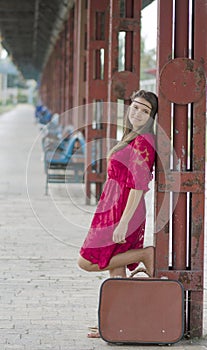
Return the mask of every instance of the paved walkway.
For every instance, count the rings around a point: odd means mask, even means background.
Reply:
[[[46,197],[44,193],[45,183],[45,176],[43,167],[41,145],[41,137],[39,126],[35,124],[33,107],[26,105],[19,105],[12,111],[0,116],[0,162],[1,166],[0,179],[0,234],[1,240],[0,253],[0,350],[75,350],[140,349],[146,349],[146,346],[117,346],[109,345],[100,339],[87,339],[87,326],[97,324],[97,307],[99,287],[104,278],[108,277],[107,273],[88,273],[81,271],[76,264],[79,248],[87,231],[95,206],[85,206],[84,186],[74,184],[66,187],[62,185],[50,185],[50,195]],[[197,341],[188,342],[183,341],[173,346],[173,349],[194,349],[198,350],[207,348],[207,341],[203,340]],[[161,349],[157,346],[149,346],[148,349]],[[153,237],[147,236],[148,243]]]

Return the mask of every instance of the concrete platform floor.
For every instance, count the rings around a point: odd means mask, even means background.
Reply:
[[[18,105],[15,109],[0,116],[0,162],[1,166],[0,177],[0,315],[0,350],[73,350],[142,349],[160,349],[160,346],[120,346],[110,345],[99,339],[87,339],[87,327],[97,323],[97,307],[99,286],[108,275],[107,273],[88,273],[81,271],[76,264],[79,248],[86,234],[91,219],[96,205],[90,206],[85,205],[85,194],[83,185],[74,184],[69,186],[61,185],[50,185],[50,195],[45,197],[45,177],[43,165],[41,145],[41,134],[39,126],[35,123],[33,106],[27,105]],[[180,350],[186,349],[199,350],[207,348],[207,339],[186,340],[173,345],[173,349]],[[150,213],[146,237],[146,245],[154,240],[150,232]],[[207,334],[206,299],[205,295],[204,306],[204,334]]]

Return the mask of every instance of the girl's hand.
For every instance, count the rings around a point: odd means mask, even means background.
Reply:
[[[122,244],[126,242],[126,235],[128,227],[128,223],[121,221],[120,221],[118,225],[115,230],[114,230],[112,239],[114,243],[117,243]]]

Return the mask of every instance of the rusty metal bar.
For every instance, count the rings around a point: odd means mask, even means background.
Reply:
[[[182,172],[182,178],[180,178],[180,173],[176,171],[171,171],[165,175],[162,171],[162,173],[159,173],[159,177],[158,188],[159,192],[175,192],[179,189],[181,189],[182,193],[189,192],[189,188],[191,193],[203,193],[205,188],[205,184],[204,173],[200,171],[196,171],[191,172],[187,171]]]
[[[189,55],[189,4],[189,0],[183,0],[181,1],[176,1],[175,4],[175,28],[174,49],[174,56],[177,57],[188,57]]]
[[[65,41],[66,39],[65,46],[65,78],[65,106],[64,121],[64,125],[71,124],[70,118],[69,115],[71,114],[70,111],[72,109],[73,105],[73,53],[74,39],[73,41],[74,33],[74,8],[73,8],[69,11],[69,15],[66,24],[65,28],[66,32]]]
[[[133,32],[131,31],[127,31],[126,34],[125,53],[126,51],[125,66],[125,70],[128,71],[132,71],[133,69],[133,58],[131,52],[133,52]]]
[[[60,60],[60,114],[62,114],[65,110],[65,40],[66,42],[65,35],[65,30],[64,27],[62,31],[60,34],[60,51],[61,55]]]
[[[84,1],[78,0],[75,2],[74,17],[74,35],[73,42],[74,40],[73,59],[73,107],[78,107],[74,112],[73,124],[76,129],[81,129],[81,131],[85,132],[85,114],[83,117],[82,108],[79,107],[85,105],[86,95],[86,87],[84,66],[86,58],[85,35],[85,29],[87,21],[87,15],[86,2]]]
[[[174,269],[185,269],[186,267],[187,251],[186,253],[187,238],[186,234],[187,228],[187,197],[186,193],[181,192],[173,194],[176,205],[173,214],[173,221],[172,225],[173,237],[173,259],[172,263]],[[178,158],[174,162],[174,169],[181,172],[185,171],[187,168],[188,144],[187,140],[188,134],[188,106],[186,105],[174,104],[173,124],[173,146]],[[189,0],[184,0],[181,4],[180,0],[175,2],[175,25],[174,48],[174,57],[188,57],[189,50],[188,47],[189,30],[188,26],[189,20]]]
[[[74,46],[74,39],[73,41],[74,35],[74,9],[73,7],[70,11],[69,18],[69,28],[68,39],[69,43],[68,52],[68,56],[69,64],[68,62],[69,70],[69,77],[68,86],[69,94],[67,95],[68,105],[67,103],[67,108],[70,109],[73,107],[73,64]]]
[[[201,292],[202,292],[203,288],[203,282],[201,278],[200,271],[186,271],[185,269],[183,270],[173,270],[165,269],[167,270],[162,269],[164,270],[159,270],[158,274],[157,272],[157,277],[161,278],[166,276],[170,279],[172,279],[179,280],[183,285],[186,291]],[[190,284],[189,282],[190,280]]]
[[[169,262],[169,226],[170,204],[170,192],[160,192],[159,187],[160,181],[159,179],[160,175],[165,176],[165,170],[170,168],[170,162],[171,146],[169,142],[171,138],[171,102],[165,98],[160,88],[161,81],[159,75],[163,67],[172,57],[172,30],[173,8],[173,1],[160,0],[158,3],[158,26],[159,30],[158,37],[157,51],[158,63],[158,75],[157,80],[158,84],[159,110],[157,132],[157,153],[158,155],[156,165],[156,211],[155,230],[156,252],[156,261],[155,263],[156,275],[159,275],[159,270],[168,270]]]
[[[65,32],[66,30],[65,37],[66,40],[65,45],[65,93],[64,97],[65,101],[65,108],[64,121],[64,125],[68,124],[67,123],[67,119],[68,109],[70,108],[69,103],[69,95],[70,87],[69,83],[70,65],[70,40],[69,42],[70,34],[70,14],[69,14],[65,27]]]
[[[55,46],[55,51],[56,55],[55,56],[56,62],[55,62],[56,64],[54,68],[56,78],[54,88],[55,86],[55,98],[56,96],[55,103],[55,112],[60,113],[61,109],[60,104],[60,88],[61,90],[60,79],[61,75],[60,62],[61,53],[60,52],[60,39],[58,39]]]
[[[53,93],[52,96],[52,111],[56,111],[56,107],[57,91],[57,83],[55,79],[56,69],[56,52],[54,49],[52,56],[52,64],[51,69],[53,70],[49,72],[52,74]]]

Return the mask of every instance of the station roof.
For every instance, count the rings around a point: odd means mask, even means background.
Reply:
[[[76,0],[0,0],[0,31],[2,44],[11,56],[14,63],[18,68],[26,79],[33,79],[37,80],[54,46],[59,34],[68,15],[69,10],[73,5]],[[150,4],[153,0],[142,0],[142,8],[143,8]]]

